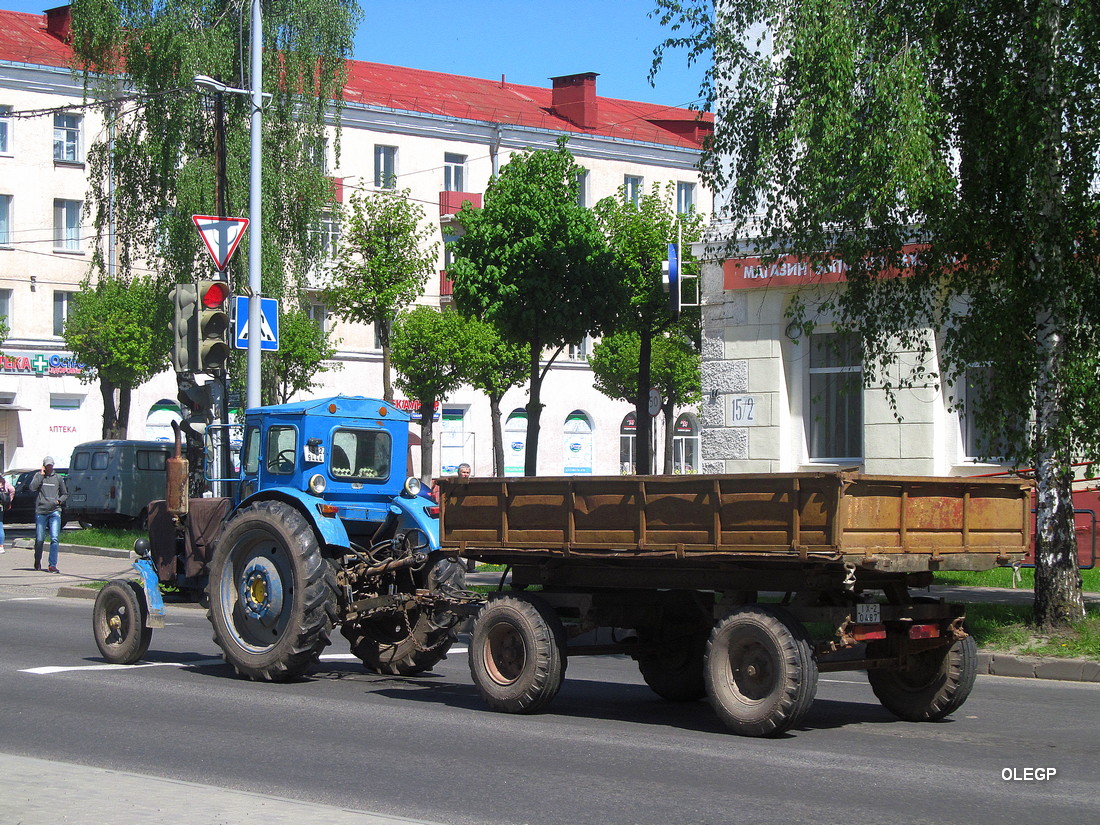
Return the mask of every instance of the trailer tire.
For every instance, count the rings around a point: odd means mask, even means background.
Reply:
[[[136,581],[111,581],[102,588],[96,598],[93,610],[93,631],[97,645],[104,659],[111,664],[134,664],[144,656],[151,642],[152,629],[147,626],[148,612],[144,594]]]
[[[455,638],[453,627],[441,618],[420,610],[379,619],[345,622],[341,627],[341,634],[348,640],[351,652],[369,669],[380,674],[410,676],[430,670],[445,658]],[[430,590],[444,588],[465,590],[465,568],[459,560],[441,554],[430,559],[423,586]]]
[[[706,687],[710,702],[721,719],[733,732],[743,736],[774,737],[799,724],[808,712],[816,693],[818,673],[810,638],[803,627],[781,608],[755,604],[742,607],[718,623],[712,632],[707,647],[705,666]]]
[[[967,699],[973,687],[977,671],[977,647],[973,637],[968,636],[947,647],[936,648],[914,655],[909,670],[877,669],[868,671],[868,678],[873,691],[882,705],[901,719],[917,722],[938,721],[958,709]],[[871,643],[868,647],[868,658],[875,658],[878,654],[875,648],[882,643]]]
[[[291,505],[278,501],[261,501],[241,509],[230,518],[217,542],[210,570],[208,589],[208,617],[214,629],[214,639],[238,674],[255,680],[281,682],[299,678],[315,663],[322,649],[328,645],[336,617],[337,584],[334,564],[325,556],[309,521]]]
[[[707,693],[704,666],[708,634],[697,633],[660,643],[654,652],[639,654],[637,658],[640,673],[648,686],[659,696],[669,701],[680,702],[696,701],[705,697]],[[650,642],[649,634],[639,629],[639,643],[646,644]]]
[[[483,699],[494,710],[510,713],[525,714],[538,712],[555,697],[563,682],[567,664],[565,631],[559,618],[548,604],[536,596],[517,594],[494,599],[485,606],[476,619],[469,649],[469,664],[472,677]]]

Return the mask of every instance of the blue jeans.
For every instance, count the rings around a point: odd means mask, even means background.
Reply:
[[[47,529],[50,537],[49,566],[56,567],[58,559],[58,550],[61,521],[61,514],[59,510],[44,514],[35,513],[36,537],[34,548],[34,558],[36,563],[40,563]]]

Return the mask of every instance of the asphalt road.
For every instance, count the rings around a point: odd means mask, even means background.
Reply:
[[[629,658],[570,658],[567,682],[548,712],[534,716],[501,715],[484,710],[468,675],[465,655],[456,651],[430,676],[410,680],[365,674],[339,636],[309,680],[281,686],[236,679],[219,659],[203,611],[172,607],[168,628],[155,632],[147,666],[103,667],[89,629],[91,601],[0,595],[0,775],[6,754],[129,772],[361,811],[452,825],[674,823],[997,823],[1081,823],[1100,815],[1100,784],[1096,779],[1098,685],[981,676],[970,700],[952,720],[935,725],[899,722],[877,704],[862,674],[823,675],[817,701],[804,727],[778,740],[745,739],[728,735],[704,702],[681,705],[661,701],[645,687]],[[1033,768],[1056,768],[1053,779],[1024,779]],[[43,791],[56,796],[70,791],[42,775]],[[191,789],[182,799],[201,811],[204,793]],[[87,783],[72,792],[90,793]]]

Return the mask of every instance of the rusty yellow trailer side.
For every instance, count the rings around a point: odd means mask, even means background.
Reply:
[[[767,559],[839,561],[882,572],[913,572],[929,570],[979,570],[1023,559],[1030,539],[1030,482],[1006,479],[899,477],[838,472],[749,475],[636,476],[449,480],[441,482],[441,545],[476,559],[507,561],[548,555],[561,558],[736,560]]]

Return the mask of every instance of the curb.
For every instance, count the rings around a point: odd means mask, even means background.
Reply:
[[[59,552],[81,555],[92,555],[112,558],[127,559],[133,556],[132,551],[112,548],[105,548],[59,543]],[[13,547],[33,550],[35,540],[27,538],[17,538],[10,543]]]

